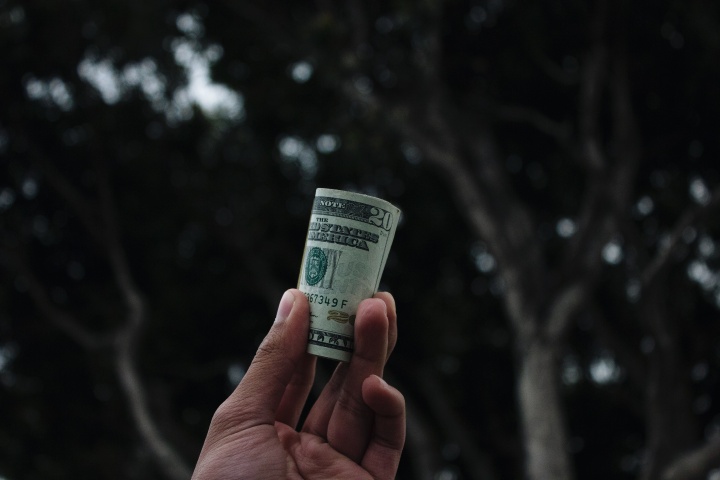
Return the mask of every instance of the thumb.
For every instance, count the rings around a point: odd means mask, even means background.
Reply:
[[[241,428],[262,424],[274,424],[275,414],[286,388],[305,353],[308,334],[309,318],[309,305],[303,293],[295,289],[290,289],[284,293],[279,305],[275,321],[260,346],[253,360],[241,382],[225,403],[235,421],[231,422]]]

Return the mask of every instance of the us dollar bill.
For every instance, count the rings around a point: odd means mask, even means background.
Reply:
[[[312,354],[345,362],[349,361],[354,349],[354,329],[357,307],[362,300],[373,296],[377,291],[401,213],[399,209],[388,202],[378,198],[346,191],[318,188],[314,200],[298,282],[298,289],[306,295],[310,304],[310,326],[307,351]]]

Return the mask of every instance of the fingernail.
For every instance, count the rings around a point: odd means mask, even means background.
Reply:
[[[376,376],[380,382],[381,386],[382,386],[385,388],[389,388],[389,386],[387,382],[381,377],[377,375]]]
[[[290,313],[295,302],[295,298],[292,292],[289,290],[284,293],[284,294],[280,301],[278,309],[274,323],[279,323],[285,321],[288,317]]]

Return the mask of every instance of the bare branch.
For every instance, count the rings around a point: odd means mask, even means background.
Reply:
[[[602,170],[606,165],[606,159],[601,147],[598,123],[599,119],[605,63],[607,54],[603,46],[599,45],[587,57],[581,87],[579,119],[581,145],[585,164],[590,170]]]
[[[580,105],[580,142],[586,157],[587,177],[586,191],[578,221],[580,234],[574,238],[568,251],[567,264],[580,266],[588,272],[597,272],[601,265],[601,250],[614,234],[618,232],[623,219],[629,212],[630,203],[641,155],[640,136],[630,94],[627,52],[623,34],[612,57],[612,75],[608,78],[606,67],[608,53],[600,34],[596,33],[596,43],[590,55],[584,72]],[[612,161],[600,150],[599,124],[603,84],[609,80],[612,121],[611,143],[614,153]],[[601,0],[599,18],[606,20],[606,3]],[[601,30],[602,26],[597,24],[596,29]]]
[[[126,398],[137,429],[158,464],[168,477],[174,480],[188,479],[192,472],[180,456],[161,434],[152,416],[145,393],[135,363],[135,346],[142,325],[145,321],[147,306],[132,276],[120,238],[107,168],[103,161],[99,159],[96,163],[98,175],[98,190],[101,209],[97,212],[89,206],[96,203],[87,198],[58,170],[50,162],[41,162],[48,182],[75,213],[105,255],[114,274],[116,284],[125,302],[127,309],[124,324],[120,331],[103,336],[92,334],[80,326],[76,319],[56,308],[50,300],[41,281],[34,275],[25,262],[15,261],[28,284],[28,290],[39,309],[48,319],[81,345],[87,348],[96,348],[113,342],[115,346],[115,364],[120,386]],[[14,256],[16,260],[22,257]]]
[[[77,216],[84,227],[95,241],[101,244],[104,233],[102,224],[98,216],[98,212],[92,208],[93,203],[78,190],[55,166],[52,162],[41,160],[37,162],[45,173],[44,178],[48,183],[68,205]]]
[[[569,124],[564,122],[558,122],[538,111],[528,107],[516,105],[506,105],[498,108],[497,112],[499,119],[511,122],[528,124],[540,132],[553,138],[564,148],[568,148],[571,136],[571,130]]]
[[[106,252],[117,286],[125,301],[128,310],[126,328],[135,332],[145,320],[146,309],[145,302],[132,276],[121,240],[114,202],[112,194],[107,166],[103,161],[97,161],[98,179],[98,191],[100,199],[100,207],[104,228],[103,246]]]
[[[495,251],[502,250],[503,240],[501,230],[489,208],[473,181],[473,177],[471,173],[462,163],[459,158],[408,125],[399,127],[406,133],[407,138],[420,147],[427,157],[431,161],[445,173],[461,206],[470,220],[473,231],[481,238],[486,239]]]
[[[534,330],[530,315],[526,315],[528,284],[532,284],[542,265],[539,248],[535,242],[529,215],[513,195],[506,178],[500,169],[485,132],[464,136],[471,139],[465,147],[470,148],[480,168],[480,175],[475,175],[461,157],[460,141],[454,129],[446,123],[445,112],[448,107],[441,108],[442,100],[437,98],[429,99],[422,115],[410,115],[410,106],[392,107],[384,100],[372,94],[360,93],[351,83],[345,83],[342,92],[352,101],[358,102],[373,113],[383,112],[389,123],[399,134],[422,151],[429,162],[433,163],[446,178],[461,212],[465,214],[469,225],[477,237],[486,241],[502,266],[501,270],[506,286],[505,304],[515,328],[529,334]]]
[[[477,174],[474,178],[478,192],[487,192],[483,196],[489,211],[494,215],[494,219],[504,235],[503,241],[508,242],[507,252],[495,245],[498,255],[507,254],[502,260],[507,264],[522,251],[522,263],[529,266],[526,271],[534,270],[539,271],[543,269],[539,244],[536,240],[535,230],[529,210],[519,199],[500,160],[497,145],[489,129],[481,126],[476,132],[463,132],[462,140],[477,169]],[[456,120],[451,125],[446,123],[441,133],[447,137],[453,136],[455,131],[459,131],[458,123],[463,124],[462,120]],[[467,172],[469,177],[472,172]]]
[[[491,245],[494,250],[501,250],[506,243],[502,237],[502,233],[499,225],[488,207],[488,203],[481,195],[476,185],[473,181],[473,175],[460,161],[453,136],[449,135],[441,136],[444,144],[440,143],[416,122],[409,118],[408,109],[391,108],[374,95],[360,93],[351,83],[346,83],[343,87],[343,93],[352,101],[358,102],[373,112],[388,112],[390,126],[394,128],[411,143],[417,146],[425,155],[427,159],[437,166],[448,178],[462,211],[466,212],[472,228],[480,238],[484,239]],[[446,127],[442,126],[445,122],[435,114],[433,121],[436,126],[441,126],[442,131],[447,131]]]
[[[579,124],[580,142],[584,156],[585,165],[592,170],[602,170],[606,165],[606,160],[601,148],[599,126],[600,113],[604,82],[606,77],[607,51],[602,34],[607,18],[607,8],[606,1],[600,1],[594,24],[592,29],[593,45],[584,62],[581,76],[578,119]]]
[[[713,191],[709,201],[705,204],[690,207],[683,212],[675,224],[669,237],[661,246],[655,256],[644,270],[640,276],[642,288],[644,289],[650,286],[661,271],[668,266],[672,259],[674,254],[682,243],[682,237],[687,228],[694,226],[713,210],[720,205],[720,184]]]
[[[612,232],[607,232],[605,228],[600,232],[590,227],[599,224],[612,228],[607,222],[603,222],[601,216],[607,213],[608,207],[607,202],[603,202],[603,198],[613,186],[609,181],[606,170],[607,162],[600,145],[598,127],[600,103],[601,85],[604,75],[605,49],[597,45],[595,51],[587,60],[582,82],[579,118],[580,130],[579,134],[581,164],[586,168],[586,182],[585,191],[578,217],[578,235],[573,238],[567,256],[569,265],[578,264],[578,257],[583,257],[583,261],[590,259],[593,264],[600,249]]]
[[[150,411],[144,387],[140,381],[134,359],[134,354],[132,348],[133,338],[126,334],[119,336],[115,360],[115,366],[122,390],[129,404],[134,423],[142,438],[149,448],[155,460],[168,478],[175,480],[186,480],[191,477],[192,472],[180,455],[173,449],[168,441],[162,436]]]
[[[587,281],[581,281],[583,282],[571,283],[555,296],[556,298],[552,304],[548,316],[548,322],[545,331],[549,340],[555,342],[559,340],[567,330],[571,322],[580,309],[585,305],[591,287]]]
[[[1,263],[5,264],[20,275],[27,289],[30,296],[38,310],[56,327],[67,335],[80,346],[89,350],[101,348],[111,345],[115,334],[101,334],[92,332],[83,327],[77,318],[59,308],[52,300],[46,288],[33,271],[20,248],[11,249],[3,248]]]
[[[373,94],[360,93],[349,81],[342,85],[342,91],[347,98],[362,105],[373,113],[384,112],[391,126],[410,142],[420,148],[429,160],[437,166],[447,177],[462,211],[466,212],[471,227],[479,237],[487,241],[493,251],[508,268],[519,255],[512,255],[509,246],[526,248],[532,234],[527,215],[519,208],[519,203],[508,197],[510,189],[504,188],[507,184],[497,166],[497,160],[487,155],[486,142],[471,142],[479,164],[483,165],[481,183],[487,187],[484,191],[493,191],[493,199],[483,195],[475,182],[477,178],[461,159],[461,147],[458,137],[446,120],[447,106],[442,97],[443,88],[438,75],[440,62],[441,44],[438,22],[430,22],[423,45],[417,52],[419,65],[428,91],[440,92],[425,103],[422,115],[411,115],[412,105],[393,107],[386,101]],[[439,2],[431,2],[422,6],[430,17],[437,19],[442,13]],[[491,208],[493,204],[502,205],[503,210],[514,209],[511,215],[500,215]],[[511,279],[522,277],[509,275]],[[528,251],[522,253],[527,258]]]
[[[671,463],[662,473],[661,480],[691,480],[706,475],[710,470],[720,467],[720,440],[716,439],[708,442],[694,450],[686,453]]]
[[[611,92],[612,122],[612,135],[613,149],[617,154],[614,160],[613,172],[611,177],[613,186],[609,191],[609,197],[614,203],[613,207],[619,214],[627,214],[634,186],[635,179],[641,158],[641,137],[637,123],[636,115],[633,106],[629,83],[627,42],[624,27],[620,35],[616,35],[621,43],[613,54],[613,69],[610,81]]]
[[[415,48],[414,55],[415,63],[424,77],[426,83],[439,87],[440,81],[442,44],[441,25],[441,17],[443,13],[443,2],[437,1],[419,2],[418,8],[423,10],[422,15],[430,19],[424,33],[425,35]]]
[[[162,435],[151,413],[144,387],[141,383],[135,360],[136,355],[135,348],[141,328],[146,320],[147,310],[146,303],[133,278],[120,239],[119,227],[106,164],[100,160],[97,164],[99,176],[98,188],[103,219],[106,226],[105,247],[115,278],[116,283],[125,301],[127,308],[125,327],[117,336],[115,362],[116,370],[121,388],[129,404],[132,416],[139,432],[151,451],[156,461],[167,476],[175,480],[183,480],[189,478],[192,472],[181,457]]]

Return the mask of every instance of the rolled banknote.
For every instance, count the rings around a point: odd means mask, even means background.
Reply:
[[[359,303],[364,299],[372,297],[377,291],[400,216],[400,210],[384,200],[361,194],[338,190],[317,188],[313,205],[298,283],[298,287],[308,298],[310,305],[310,326],[307,351],[311,354],[346,362],[350,360],[354,346],[353,334],[356,313]]]

